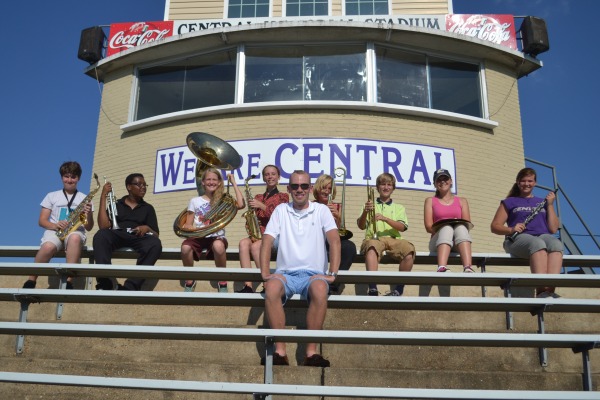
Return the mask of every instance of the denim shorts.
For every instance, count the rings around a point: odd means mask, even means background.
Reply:
[[[285,281],[277,276],[271,279],[278,279],[283,285],[285,290],[285,294],[281,301],[285,304],[287,300],[295,294],[299,294],[307,300],[307,302],[311,302],[308,295],[309,285],[315,280],[321,280],[328,284],[327,280],[321,277],[319,278],[309,279],[313,276],[324,273],[312,270],[303,270],[284,271],[279,273],[285,277]]]

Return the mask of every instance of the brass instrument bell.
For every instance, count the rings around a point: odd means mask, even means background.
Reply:
[[[188,147],[197,159],[195,172],[197,192],[200,196],[204,194],[204,190],[201,183],[201,177],[205,170],[211,167],[223,170],[233,170],[241,167],[241,158],[239,154],[230,144],[219,138],[210,134],[201,132],[192,132],[187,136],[186,141]]]

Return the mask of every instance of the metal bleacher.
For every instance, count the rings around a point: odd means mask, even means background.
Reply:
[[[27,321],[27,311],[32,304],[54,302],[61,304],[124,304],[180,306],[264,307],[263,294],[153,291],[143,292],[47,289],[0,288],[0,301],[18,303],[20,307],[19,322],[0,321],[0,335],[17,335],[17,354],[24,352],[24,335],[44,336],[186,340],[261,343],[265,345],[264,383],[207,382],[32,373],[0,371],[0,382],[155,390],[218,393],[244,393],[253,395],[255,399],[266,399],[273,395],[376,398],[493,399],[600,399],[600,393],[593,390],[590,351],[600,346],[600,333],[586,334],[548,334],[544,328],[544,313],[575,313],[596,314],[600,312],[600,300],[574,298],[546,299],[512,297],[512,289],[535,287],[540,284],[574,288],[600,289],[600,276],[593,274],[541,275],[485,272],[485,266],[527,266],[527,260],[517,259],[504,254],[472,254],[482,273],[470,274],[441,274],[433,272],[391,272],[341,271],[338,277],[339,283],[350,284],[378,283],[386,284],[466,286],[482,287],[482,297],[374,297],[350,295],[330,296],[327,307],[334,309],[526,312],[537,318],[538,333],[416,332],[324,330],[277,330],[254,328],[219,328],[176,326],[82,324],[74,323],[33,323]],[[366,344],[383,345],[539,348],[541,364],[546,362],[544,352],[545,348],[568,348],[582,355],[582,391],[554,391],[484,390],[294,385],[274,384],[272,358],[275,341],[302,343],[311,342],[347,345]],[[67,277],[141,277],[172,280],[191,279],[202,280],[261,281],[260,273],[254,269],[228,268],[194,268],[155,266],[75,264],[56,263],[44,264],[11,261],[0,263],[0,276],[56,276],[64,283]],[[38,247],[0,247],[0,257],[25,258],[34,256]],[[564,264],[591,267],[600,266],[600,256],[566,256]],[[417,253],[416,264],[435,264],[435,254]],[[286,304],[286,308],[306,308],[305,300],[296,295]],[[505,297],[486,297],[485,287],[504,288]],[[165,249],[163,259],[180,260],[179,249]],[[135,254],[119,251],[114,257],[135,258]],[[93,260],[93,249],[86,249],[83,256]],[[237,260],[236,250],[229,250],[228,259]],[[451,263],[458,262],[458,255],[451,255]]]

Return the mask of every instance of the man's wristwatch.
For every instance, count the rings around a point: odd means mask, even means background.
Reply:
[[[333,276],[335,280],[336,277],[337,279],[337,273],[335,272],[328,272],[327,275],[329,276]]]

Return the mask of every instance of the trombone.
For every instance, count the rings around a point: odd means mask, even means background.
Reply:
[[[338,232],[340,236],[340,239],[345,240],[351,239],[354,234],[345,227],[345,200],[346,178],[346,170],[342,167],[338,167],[334,169],[334,178],[332,184],[332,188],[331,193],[334,193],[334,190],[336,182],[336,178],[341,178],[342,187],[341,206],[341,214],[340,227],[338,228]],[[331,203],[331,194],[329,198],[329,203]]]

